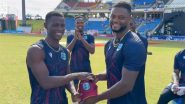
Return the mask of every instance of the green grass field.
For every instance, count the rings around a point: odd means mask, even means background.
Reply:
[[[0,34],[0,100],[0,104],[29,104],[30,94],[30,87],[29,82],[28,75],[25,62],[26,53],[29,46],[33,43],[44,37],[38,36],[14,35],[10,35]],[[148,50],[154,54],[149,56],[148,57],[146,67],[146,73],[145,77],[146,87],[146,93],[148,104],[156,104],[157,101],[160,94],[163,89],[171,80],[171,75],[173,68],[173,62],[175,53],[185,48],[185,42],[161,42],[161,44],[153,44],[149,45],[149,49]],[[105,67],[104,57],[103,52],[103,47],[96,47],[96,51],[94,55],[91,55],[91,62],[92,68],[94,73],[100,73],[104,71]],[[106,90],[106,82],[98,82],[99,89],[99,93]],[[101,102],[97,104],[106,104],[106,100]],[[66,42],[65,38],[61,41]],[[70,98],[69,100],[70,104],[71,104]],[[101,39],[97,39],[97,41],[99,40]]]

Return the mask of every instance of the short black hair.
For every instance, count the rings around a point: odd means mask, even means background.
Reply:
[[[54,11],[50,11],[52,12],[48,12],[46,15],[45,20],[46,24],[50,18],[54,16],[64,17],[65,16],[61,13]]]
[[[77,22],[78,19],[81,19],[79,20],[84,22],[85,21],[83,16],[79,15],[77,16],[75,16],[75,21]]]
[[[127,2],[122,1],[120,2],[119,2],[114,5],[113,4],[113,8],[123,8],[127,9],[128,13],[131,14],[131,5]]]
[[[75,15],[75,20],[79,18],[85,19],[84,18],[84,17],[80,15],[76,16]]]

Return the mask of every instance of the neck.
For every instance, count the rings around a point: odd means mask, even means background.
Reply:
[[[46,36],[45,40],[50,46],[57,49],[58,47],[59,49],[59,41],[57,41],[51,38],[47,37]]]
[[[115,35],[115,39],[120,39],[126,35],[126,34],[129,30],[130,29],[125,29],[125,31],[118,33],[112,33]]]

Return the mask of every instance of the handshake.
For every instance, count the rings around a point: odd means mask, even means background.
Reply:
[[[185,93],[185,86],[183,86],[179,87],[177,84],[173,84],[171,88],[171,91],[180,96],[184,95]]]

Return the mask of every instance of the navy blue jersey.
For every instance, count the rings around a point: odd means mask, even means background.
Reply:
[[[118,45],[119,46],[114,46],[113,44],[113,40],[108,41],[108,42],[105,46],[105,51],[104,51],[106,59],[105,58],[106,63],[107,83],[108,88],[112,87],[115,84],[122,79],[122,68],[124,67],[130,71],[138,71],[139,73],[132,91],[124,95],[117,98],[111,99],[108,100],[108,104],[146,104],[145,91],[144,77],[145,71],[145,67],[144,67],[146,60],[146,50],[144,44],[138,36],[134,33],[130,31],[131,32],[128,32]]]
[[[174,69],[179,70],[181,73],[180,80],[180,84],[185,83],[185,50],[181,50],[183,51],[178,52],[175,57],[174,62]]]
[[[33,74],[30,67],[27,64],[29,75],[31,87],[31,104],[68,104],[68,103],[65,90],[65,86],[60,87],[56,88],[48,89],[50,90],[45,90],[41,87],[36,79]],[[34,45],[37,45],[43,49],[45,56],[44,63],[45,63],[47,67],[49,72],[49,76],[63,76],[67,74],[68,63],[69,61],[68,57],[68,53],[65,47],[60,46],[60,50],[58,51],[56,51],[52,50],[44,40],[41,40]]]
[[[77,40],[75,44],[73,49],[72,50],[71,56],[70,67],[72,72],[91,72],[91,69],[89,57],[89,51],[88,51],[80,40]],[[94,37],[90,35],[83,35],[83,38],[90,44],[94,44]],[[67,44],[71,44],[69,43],[73,40],[74,36],[75,35],[69,35],[67,38]]]

